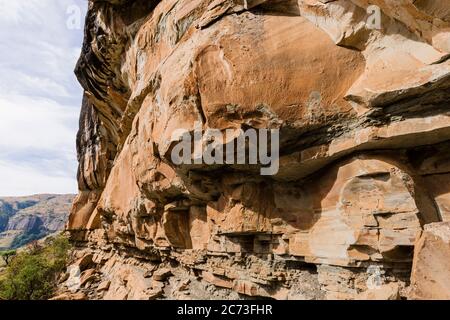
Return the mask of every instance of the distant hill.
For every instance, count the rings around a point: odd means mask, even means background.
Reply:
[[[64,226],[67,220],[71,205],[75,195],[59,195],[43,194],[24,197],[0,197],[0,250],[11,249],[20,247],[34,240],[40,239],[48,235],[64,229]]]

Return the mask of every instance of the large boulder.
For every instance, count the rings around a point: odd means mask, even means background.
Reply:
[[[450,222],[444,223],[433,223],[425,226],[423,233],[416,243],[413,264],[411,279],[411,286],[410,299],[433,299],[450,300]]]

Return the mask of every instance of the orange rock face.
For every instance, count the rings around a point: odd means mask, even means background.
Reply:
[[[450,300],[450,267],[449,263],[450,259],[450,222],[443,223],[434,223],[427,226],[421,237],[417,240],[411,280],[411,289],[410,298],[415,299],[431,299]]]
[[[391,1],[243,0],[90,1],[85,32],[85,44],[75,72],[85,90],[77,142],[79,158],[79,194],[72,211],[68,227],[81,252],[94,255],[99,282],[111,284],[98,290],[94,282],[87,288],[90,298],[152,299],[163,296],[174,298],[204,297],[207,286],[214,285],[217,298],[236,298],[240,295],[295,299],[319,299],[398,298],[407,295],[416,239],[427,224],[450,220],[450,167],[448,159],[450,131],[450,22],[446,1],[400,1],[395,7]],[[180,129],[195,137],[198,126],[203,133],[213,129],[227,135],[219,145],[232,142],[252,128],[279,130],[279,170],[272,176],[260,175],[261,165],[232,163],[208,165],[204,163],[176,164],[171,154],[178,142],[173,133]],[[172,277],[156,280],[152,273],[169,269]]]

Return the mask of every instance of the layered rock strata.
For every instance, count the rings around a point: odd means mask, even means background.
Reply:
[[[54,233],[63,231],[71,209],[71,205],[75,195],[60,195],[43,194],[23,197],[0,197],[0,250],[16,249],[25,245],[33,241],[38,240]]]
[[[118,299],[271,297],[278,299],[342,299],[411,297],[410,278],[415,245],[426,225],[450,221],[450,113],[450,13],[447,1],[284,0],[172,0],[152,1],[146,0],[90,1],[86,20],[85,39],[76,74],[85,91],[77,140],[80,190],[67,225],[78,248],[75,258],[92,260],[89,267],[74,264],[85,280],[72,290],[85,290],[90,298]],[[203,133],[211,129],[230,132],[222,144],[228,144],[250,129],[280,130],[279,172],[271,176],[260,175],[260,165],[216,164],[175,164],[171,155],[178,142],[173,133],[179,128],[193,134],[199,123]],[[415,279],[421,279],[420,262]]]

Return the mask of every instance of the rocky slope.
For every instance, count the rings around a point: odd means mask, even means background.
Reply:
[[[434,270],[422,262],[430,255],[439,260],[439,254],[427,252],[426,241],[436,241],[436,250],[450,251],[448,241],[430,239],[429,223],[441,231],[441,239],[447,239],[445,221],[450,221],[450,98],[450,11],[446,0],[427,1],[351,0],[161,0],[90,0],[86,21],[84,46],[75,72],[85,91],[77,140],[79,160],[79,191],[67,225],[78,248],[67,286],[94,299],[215,298],[271,297],[278,299],[388,299],[423,297],[434,288],[422,283]],[[170,154],[179,142],[173,133],[180,128],[193,135],[198,122],[204,133],[214,128],[227,133],[226,139],[215,146],[232,143],[252,128],[280,129],[279,171],[273,176],[260,175],[260,165],[216,164],[176,164]],[[434,291],[434,298],[444,297]]]
[[[5,249],[16,248],[26,244],[31,241],[36,240],[58,231],[62,231],[68,218],[74,195],[36,195],[25,197],[0,197],[0,250]]]

